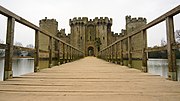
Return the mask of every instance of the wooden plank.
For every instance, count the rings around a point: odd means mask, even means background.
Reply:
[[[124,101],[179,101],[180,97],[180,82],[174,82],[167,80],[163,77],[162,77],[148,73],[144,73],[138,70],[131,68],[131,69],[127,67],[109,63],[100,59],[93,57],[87,57],[80,60],[66,64],[47,69],[42,70],[41,72],[28,74],[3,82],[0,82],[0,101],[58,101],[56,100],[65,101],[84,101],[82,100],[89,101]]]

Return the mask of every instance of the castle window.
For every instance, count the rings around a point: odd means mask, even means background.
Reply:
[[[105,38],[106,37],[103,37],[103,41]]]
[[[100,51],[100,47],[98,47],[98,53]]]
[[[90,37],[90,42],[91,40],[91,35]]]
[[[81,39],[82,41],[82,36]]]

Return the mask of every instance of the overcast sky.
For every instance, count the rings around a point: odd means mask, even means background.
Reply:
[[[119,33],[122,31],[120,30],[125,28],[125,17],[126,15],[130,15],[133,17],[143,17],[147,18],[147,22],[149,22],[170,10],[180,4],[180,0],[0,0],[0,5],[10,10],[20,16],[24,18],[38,26],[39,26],[39,20],[42,19],[46,17],[51,18],[49,19],[53,18],[57,20],[59,25],[58,29],[64,28],[66,29],[66,33],[70,33],[69,20],[73,18],[74,17],[87,17],[90,19],[94,19],[94,17],[108,17],[113,19],[112,31]],[[16,23],[15,37],[15,41],[22,42],[24,46],[28,44],[34,44],[34,31],[22,26],[22,25]],[[161,39],[166,39],[165,34],[165,23],[160,24],[160,25],[153,29],[148,30],[148,44],[149,46],[158,45],[160,44]],[[5,40],[6,25],[6,18],[0,15],[0,38],[1,40]],[[180,17],[178,14],[175,18],[175,30],[180,28]]]

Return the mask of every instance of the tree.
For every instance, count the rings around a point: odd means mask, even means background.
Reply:
[[[34,56],[34,52],[35,51],[32,50],[28,51],[28,56],[34,57],[32,56]],[[31,44],[29,44],[25,47],[29,48],[33,48],[35,47]]]
[[[0,44],[4,44],[4,41],[0,39]]]
[[[21,50],[17,49],[13,49],[15,50],[13,51],[15,56],[19,56],[21,54]],[[15,42],[15,46],[23,47],[22,43],[20,42]]]
[[[0,49],[0,57],[3,57],[5,54],[5,49]],[[0,39],[0,44],[3,44],[4,42],[4,41]]]
[[[35,47],[31,44],[29,44],[25,47],[29,48],[33,48]]]
[[[180,30],[176,30],[175,33],[176,42],[179,43],[180,43]]]
[[[166,46],[167,44],[167,42],[163,39],[165,38],[161,39],[161,46]]]
[[[21,42],[15,42],[15,46],[18,46],[23,47],[23,46]]]

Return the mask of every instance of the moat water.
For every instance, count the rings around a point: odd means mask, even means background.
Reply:
[[[24,74],[31,73],[34,71],[34,59],[32,58],[21,58],[17,59],[13,59],[13,69],[12,67],[13,71],[13,76],[16,77],[14,76],[19,76]],[[167,78],[168,70],[168,63],[167,59],[149,59],[148,62],[148,72],[155,75],[159,75],[163,77]],[[4,59],[0,59],[0,81],[4,80],[3,79],[4,71],[3,73],[4,69]],[[180,81],[180,60],[177,60],[178,70],[178,81]],[[48,65],[48,61],[42,61],[41,60],[40,65],[43,64],[45,69],[46,68],[48,67],[45,67],[45,64]]]

